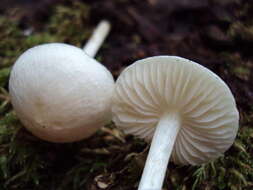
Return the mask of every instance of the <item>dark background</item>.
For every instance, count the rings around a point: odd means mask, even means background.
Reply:
[[[253,2],[245,0],[100,0],[76,1],[60,0],[0,0],[0,82],[2,90],[8,90],[8,79],[10,67],[22,52],[35,45],[48,42],[63,42],[72,44],[80,47],[84,45],[97,23],[102,19],[108,19],[112,25],[112,30],[96,58],[104,64],[113,74],[116,79],[121,70],[141,58],[158,55],[176,55],[190,59],[207,67],[220,76],[228,85],[235,96],[240,114],[240,130],[235,144],[222,158],[203,166],[187,166],[181,167],[170,164],[165,182],[165,189],[196,189],[211,190],[216,189],[227,190],[253,189],[253,139],[252,129],[253,118]],[[0,189],[86,189],[90,190],[103,189],[131,190],[137,188],[145,158],[147,150],[147,144],[140,139],[130,136],[126,136],[116,129],[113,124],[109,125],[90,138],[81,142],[69,144],[55,144],[44,142],[30,135],[19,122],[8,101],[8,94],[1,91],[1,105],[7,100],[7,105],[0,109],[0,127],[5,130],[0,131]]]

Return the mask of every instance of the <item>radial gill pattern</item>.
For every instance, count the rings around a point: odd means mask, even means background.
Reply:
[[[238,129],[238,124],[239,116],[233,96],[225,83],[216,75],[204,67],[198,64],[183,58],[171,56],[158,56],[141,60],[136,62],[123,71],[116,83],[116,89],[113,101],[113,121],[127,133],[131,133],[147,140],[151,140],[160,117],[165,113],[179,113],[181,120],[181,127],[175,142],[171,158],[174,163],[185,165],[186,164],[200,164],[218,157],[226,150],[230,147],[234,140]]]

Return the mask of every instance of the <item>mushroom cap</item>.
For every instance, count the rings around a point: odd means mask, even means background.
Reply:
[[[172,152],[171,159],[175,164],[185,165],[189,164],[194,165],[204,163],[215,159],[228,149],[232,144],[236,136],[238,130],[239,116],[234,98],[228,86],[215,74],[206,68],[196,63],[186,59],[174,56],[156,56],[137,61],[124,70],[117,80],[113,100],[112,110],[113,114],[113,122],[128,134],[133,134],[138,136],[147,140],[151,140],[157,124],[164,113],[175,113],[179,115],[181,124]]]
[[[12,104],[18,116],[27,129],[36,136],[42,139],[53,142],[68,142],[77,141],[90,136],[95,133],[98,128],[102,126],[111,119],[111,100],[114,89],[114,81],[110,72],[102,65],[92,58],[86,55],[83,50],[71,45],[59,43],[50,43],[33,47],[22,54],[17,60],[12,69],[9,84],[9,88]]]

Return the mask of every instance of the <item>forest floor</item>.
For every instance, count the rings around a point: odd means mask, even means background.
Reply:
[[[179,166],[169,163],[163,190],[199,190],[253,190],[253,18],[253,3],[246,0],[151,0],[109,0],[105,1],[93,0],[42,0],[38,1],[26,0],[2,0],[0,7],[0,170],[0,190],[81,190],[97,190],[101,189],[110,190],[136,190],[147,153],[148,144],[136,137],[125,135],[112,124],[104,127],[91,137],[80,142],[65,144],[57,144],[45,142],[31,135],[21,124],[11,106],[8,91],[8,80],[11,67],[19,55],[27,49],[41,43],[56,42],[63,42],[82,47],[91,34],[92,30],[101,19],[108,19],[112,24],[112,31],[96,58],[104,64],[113,74],[115,79],[124,68],[139,59],[156,55],[176,55],[190,59],[207,67],[220,76],[228,85],[235,96],[240,115],[240,129],[234,144],[222,157],[210,163],[199,166]]]

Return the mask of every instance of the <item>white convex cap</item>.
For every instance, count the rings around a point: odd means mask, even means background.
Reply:
[[[52,142],[70,142],[80,140],[89,136],[96,132],[97,129],[102,126],[111,119],[111,99],[114,88],[114,81],[110,72],[102,65],[92,58],[85,54],[83,50],[71,45],[60,43],[51,43],[33,47],[22,54],[15,63],[12,70],[9,83],[9,89],[13,106],[18,116],[27,129],[40,138]]]
[[[231,146],[236,136],[238,130],[239,116],[234,98],[228,86],[215,74],[206,68],[194,62],[183,58],[172,56],[157,56],[140,60],[131,65],[124,70],[116,81],[115,93],[113,99],[112,113],[114,123],[126,132],[152,141],[150,149],[140,184],[139,190],[153,189],[157,190],[161,188],[169,159],[178,164],[184,165],[189,164],[194,165],[208,162],[218,157]]]

